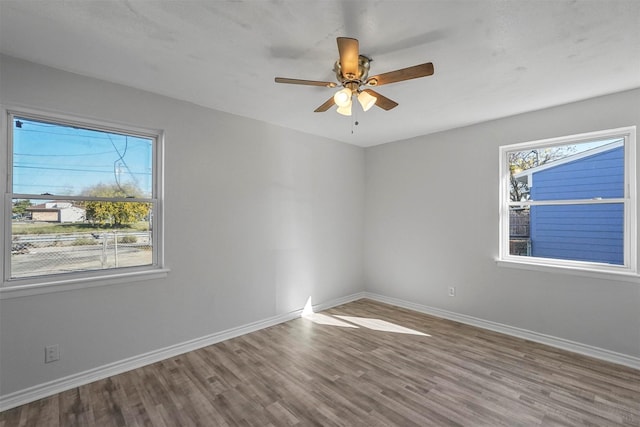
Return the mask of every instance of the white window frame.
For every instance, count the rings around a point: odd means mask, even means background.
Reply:
[[[597,277],[626,277],[637,281],[637,225],[636,168],[636,126],[626,127],[586,133],[506,145],[499,148],[500,164],[500,188],[499,199],[500,207],[499,248],[498,265],[503,266],[546,271],[559,271]],[[509,152],[534,150],[554,146],[561,146],[597,140],[611,139],[624,138],[624,185],[625,193],[623,198],[599,200],[574,200],[569,203],[565,201],[524,201],[514,202],[510,201]],[[509,206],[525,206],[564,204],[600,204],[603,203],[622,203],[624,207],[624,265],[615,265],[603,263],[556,259],[515,255],[509,254]]]
[[[3,280],[0,289],[0,299],[5,299],[30,295],[77,289],[165,277],[169,270],[164,267],[164,258],[163,219],[164,215],[163,190],[164,177],[163,170],[164,132],[160,130],[153,130],[124,125],[118,125],[96,120],[29,109],[0,106],[2,117],[2,131],[7,161],[1,167],[6,168],[3,185],[5,189],[4,208],[0,216],[4,224],[3,255]],[[154,207],[152,237],[154,246],[152,264],[143,266],[103,269],[19,278],[11,278],[12,199],[38,199],[37,195],[13,193],[12,173],[13,169],[13,132],[12,125],[14,117],[29,119],[108,132],[130,135],[154,140],[152,152],[153,171],[152,198],[134,200],[152,203]],[[46,196],[46,200],[67,199],[84,199],[79,196],[55,196]],[[112,201],[130,202],[132,199],[112,199]]]

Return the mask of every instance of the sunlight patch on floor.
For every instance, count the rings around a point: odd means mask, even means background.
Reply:
[[[311,296],[309,296],[303,309],[300,317],[310,320],[314,323],[323,325],[336,326],[350,328],[359,328],[356,325],[349,323],[343,321],[329,315],[318,313],[314,313]]]
[[[310,313],[312,314],[303,315],[302,318],[308,319],[317,324],[344,327],[349,328],[353,328],[357,329],[359,327],[354,324],[346,322],[331,316],[320,313]]]
[[[419,331],[401,326],[384,320],[371,318],[356,317],[350,316],[336,315],[337,318],[369,329],[380,331],[425,336],[432,336]]]
[[[378,331],[431,337],[431,335],[412,329],[405,327],[380,319],[339,315],[331,315],[314,312],[311,297],[309,296],[301,313],[301,317],[309,320],[316,324],[341,327],[358,329],[360,327]]]
[[[314,313],[313,309],[311,296],[309,296],[304,307],[302,312],[302,316],[305,317],[310,315]]]

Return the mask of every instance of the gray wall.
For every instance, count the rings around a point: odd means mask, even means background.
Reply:
[[[566,274],[524,270],[496,266],[495,260],[498,254],[498,235],[499,145],[507,144],[640,124],[640,89],[549,109],[371,148],[366,150],[365,243],[365,280],[368,291],[391,297],[557,337],[640,358],[640,287],[638,283],[590,278]],[[457,297],[447,297],[448,286],[457,287]]]
[[[409,140],[363,149],[211,110],[167,98],[1,56],[0,65],[0,102],[9,106],[23,106],[166,131],[166,187],[166,261],[171,273],[164,279],[0,300],[0,391],[2,395],[161,348],[300,309],[309,295],[318,304],[365,290],[380,294],[547,334],[638,357],[640,353],[640,287],[635,283],[496,267],[498,240],[498,145],[636,124],[640,122],[640,90],[632,91]],[[59,343],[62,360],[44,365],[44,345]],[[447,286],[457,286],[456,298],[446,297]],[[0,175],[5,176],[5,160],[1,160]]]
[[[215,111],[163,97],[9,58],[0,58],[0,101],[7,106],[24,106],[166,131],[165,174],[165,258],[170,274],[164,279],[2,300],[0,306],[0,391],[2,395],[157,349],[303,308],[309,295],[315,304],[364,291],[362,248],[364,177],[364,149]],[[44,345],[60,344],[61,361],[44,365]],[[5,167],[6,140],[3,136],[1,168]]]

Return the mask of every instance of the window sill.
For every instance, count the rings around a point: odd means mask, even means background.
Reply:
[[[13,282],[5,282],[3,287],[0,290],[0,300],[29,296],[43,294],[89,288],[101,286],[157,279],[166,277],[171,270],[162,268],[151,270],[113,274],[106,276],[96,276],[46,282],[18,285],[14,285]]]
[[[640,283],[640,276],[636,273],[628,271],[616,271],[606,270],[588,269],[576,267],[534,263],[529,263],[512,260],[508,260],[496,259],[496,263],[498,267],[503,267],[519,269],[552,273],[566,274],[599,279]]]

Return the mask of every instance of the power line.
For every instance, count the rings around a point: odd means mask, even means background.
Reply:
[[[107,171],[111,171],[111,166],[100,164],[97,165],[85,164],[80,165],[76,163],[64,163],[60,162],[55,167],[60,168],[77,168],[77,167],[97,169],[104,169]],[[15,166],[35,168],[42,167],[52,167],[54,166],[48,166],[53,163],[28,162],[15,162],[14,164]]]
[[[14,156],[19,156],[40,157],[73,157],[90,156],[94,156],[108,154],[112,154],[112,151],[106,151],[104,152],[92,153],[70,154],[35,154],[19,153],[13,152]]]
[[[73,186],[67,185],[54,185],[46,183],[47,184],[22,184],[14,183],[14,187],[25,187],[54,188],[68,188]],[[14,193],[18,193],[15,190]]]
[[[24,120],[17,120],[16,125],[19,121],[20,126],[16,126],[20,129],[20,132],[44,133],[53,135],[78,137],[100,139],[109,139],[113,136],[123,137],[127,138],[131,135],[110,132],[93,129],[68,126],[57,124],[48,124],[22,119]],[[76,130],[79,133],[64,133],[47,131],[43,130],[27,129],[23,127],[27,124],[31,126],[49,128],[72,129]],[[150,139],[142,136],[130,136],[134,138],[143,141],[151,141]],[[97,136],[99,135],[106,135],[104,136]]]
[[[55,132],[40,130],[28,129],[20,128],[20,131],[16,133],[41,133],[51,135],[66,136],[83,138],[102,139],[106,140],[109,137],[100,136],[96,136],[88,134],[83,134],[63,133]],[[87,130],[88,133],[93,131]]]
[[[111,174],[113,172],[110,170],[104,171],[94,170],[82,169],[60,168],[51,167],[33,166],[22,166],[18,165],[18,166],[14,165],[14,168],[30,169],[53,170],[69,171],[78,172],[102,173],[107,173]],[[129,170],[130,175],[151,175],[151,172],[133,172]]]

